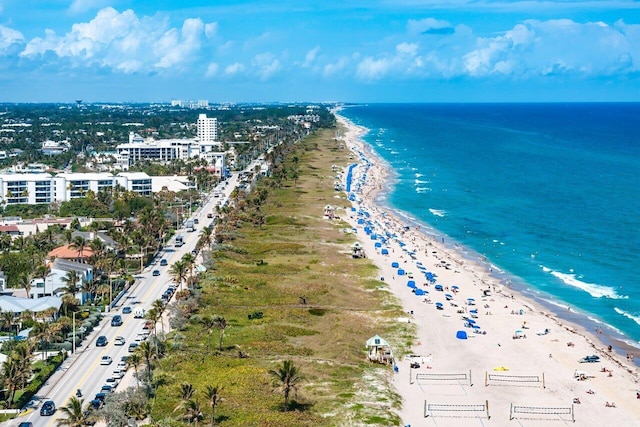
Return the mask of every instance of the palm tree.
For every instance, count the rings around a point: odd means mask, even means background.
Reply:
[[[77,250],[78,254],[78,258],[82,257],[84,249],[88,247],[88,245],[86,239],[82,236],[79,235],[74,237],[69,246],[72,250],[73,249]]]
[[[191,286],[193,283],[193,270],[195,263],[196,260],[194,255],[190,253],[186,253],[182,256],[181,260],[189,270],[189,282],[188,282]]]
[[[19,286],[25,289],[27,296],[27,298],[31,298],[30,294],[31,286],[31,279],[32,281],[31,275],[27,272],[22,272],[18,277],[17,281],[18,281]]]
[[[172,265],[170,269],[170,273],[173,277],[174,281],[179,284],[180,288],[182,291],[182,284],[185,278],[187,269],[187,265],[181,260],[179,260]]]
[[[148,375],[148,383],[146,384],[151,384],[153,376],[153,365],[152,361],[157,356],[154,351],[149,341],[144,341],[136,348],[134,353],[138,353],[142,359],[144,359],[147,367]]]
[[[211,426],[215,425],[215,410],[217,405],[221,399],[220,394],[223,388],[218,386],[214,386],[208,385],[206,388],[206,394],[208,401],[209,405],[211,408]]]
[[[174,412],[184,408],[187,402],[192,399],[195,394],[196,390],[191,383],[184,382],[180,384],[180,403],[174,408]]]
[[[80,427],[83,427],[89,424],[92,419],[91,412],[83,410],[84,399],[79,399],[76,397],[71,397],[68,404],[60,409],[64,417],[58,418],[55,424],[59,426]]]
[[[158,318],[155,320],[156,324],[159,320],[161,324],[162,333],[164,334],[164,323],[162,319],[162,315],[165,307],[163,301],[159,299],[157,299],[153,301],[152,305],[152,309],[155,310],[158,314]]]
[[[78,272],[74,270],[71,270],[67,272],[66,276],[62,278],[63,284],[64,282],[66,286],[64,289],[65,292],[75,297],[76,293],[79,291],[78,282],[80,279]]]
[[[139,367],[142,360],[141,356],[137,352],[133,352],[135,353],[129,355],[126,360],[126,363],[127,367],[133,367],[137,386],[139,387],[138,371],[138,367]]]
[[[220,332],[219,343],[219,350],[222,351],[222,344],[225,332],[225,330],[231,327],[231,326],[226,320],[224,317],[217,315],[213,317],[213,324],[214,328],[219,330]]]
[[[198,400],[190,400],[186,402],[184,409],[185,411],[183,418],[189,422],[189,423],[194,422],[195,426],[197,427],[198,421],[204,419],[204,416],[201,410],[200,404]]]
[[[299,370],[294,364],[292,360],[285,360],[277,369],[268,371],[273,378],[273,384],[284,393],[284,412],[288,411],[289,402],[289,398],[292,392],[295,394],[297,392],[298,386],[302,379],[300,375]]]

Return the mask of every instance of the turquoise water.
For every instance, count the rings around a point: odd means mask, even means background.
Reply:
[[[610,332],[624,334],[628,342],[640,347],[640,284],[637,278],[640,244],[640,127],[640,104],[397,104],[387,105],[349,106],[340,113],[371,131],[363,138],[392,166],[397,178],[385,203],[461,244],[505,272],[518,287],[551,304],[570,305],[573,311],[610,326]]]

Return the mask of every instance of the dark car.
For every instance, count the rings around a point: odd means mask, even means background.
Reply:
[[[54,414],[56,410],[56,407],[54,402],[50,400],[44,402],[40,410],[40,415],[43,416],[50,416]]]
[[[96,341],[96,346],[98,347],[102,347],[107,345],[108,343],[107,337],[105,336],[99,336]]]
[[[22,422],[17,426],[20,427],[33,427],[33,423],[31,422]]]
[[[168,265],[168,261],[166,259],[162,259],[160,262],[160,266],[166,266]]]
[[[129,314],[133,311],[132,310],[130,306],[126,306],[122,308],[122,313],[125,314]]]
[[[110,393],[114,392],[114,388],[110,385],[103,385],[101,389],[101,392],[104,393]]]
[[[153,276],[160,276],[160,271],[158,270],[153,270]]]
[[[90,405],[93,409],[97,409],[96,410],[101,408],[103,404],[103,401],[99,399],[94,399],[90,401]]]
[[[199,221],[196,217],[194,220],[194,224],[199,224]]]
[[[101,402],[105,402],[104,401],[106,397],[106,394],[104,392],[100,392],[95,395],[95,399],[93,400],[97,400]]]
[[[137,343],[133,342],[131,343],[130,343],[128,347],[128,351],[129,353],[133,353],[138,345]]]
[[[123,323],[122,317],[119,315],[114,315],[114,316],[111,321],[111,326],[121,326]]]

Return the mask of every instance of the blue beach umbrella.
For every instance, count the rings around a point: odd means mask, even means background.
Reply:
[[[407,283],[407,286],[412,288],[416,288],[416,284],[415,281],[411,280],[410,279]]]
[[[436,284],[435,286],[435,290],[439,291],[443,291],[443,286],[439,284]]]
[[[423,290],[419,289],[415,289],[413,292],[416,294],[414,295],[421,296],[425,295],[425,292]]]
[[[374,247],[379,248],[382,246],[382,243],[378,242],[377,241],[374,245]]]
[[[381,254],[385,255],[389,255],[387,254],[389,253],[387,249],[382,249],[381,252]]]
[[[397,268],[399,267],[399,263],[397,262],[392,262],[391,265],[392,268]]]
[[[397,273],[399,276],[403,276],[405,274],[405,270],[403,269],[399,269],[398,268]]]

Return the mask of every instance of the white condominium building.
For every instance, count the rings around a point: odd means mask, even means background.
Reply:
[[[201,143],[209,144],[217,141],[217,118],[207,118],[206,114],[200,114],[197,121],[197,137]]]
[[[152,178],[144,173],[129,173],[123,172],[115,176],[108,173],[63,173],[53,176],[47,173],[19,174],[0,174],[0,202],[7,205],[24,204],[45,204],[68,201],[75,198],[85,197],[89,189],[95,193],[102,191],[109,191],[117,186],[144,196],[152,195]]]

